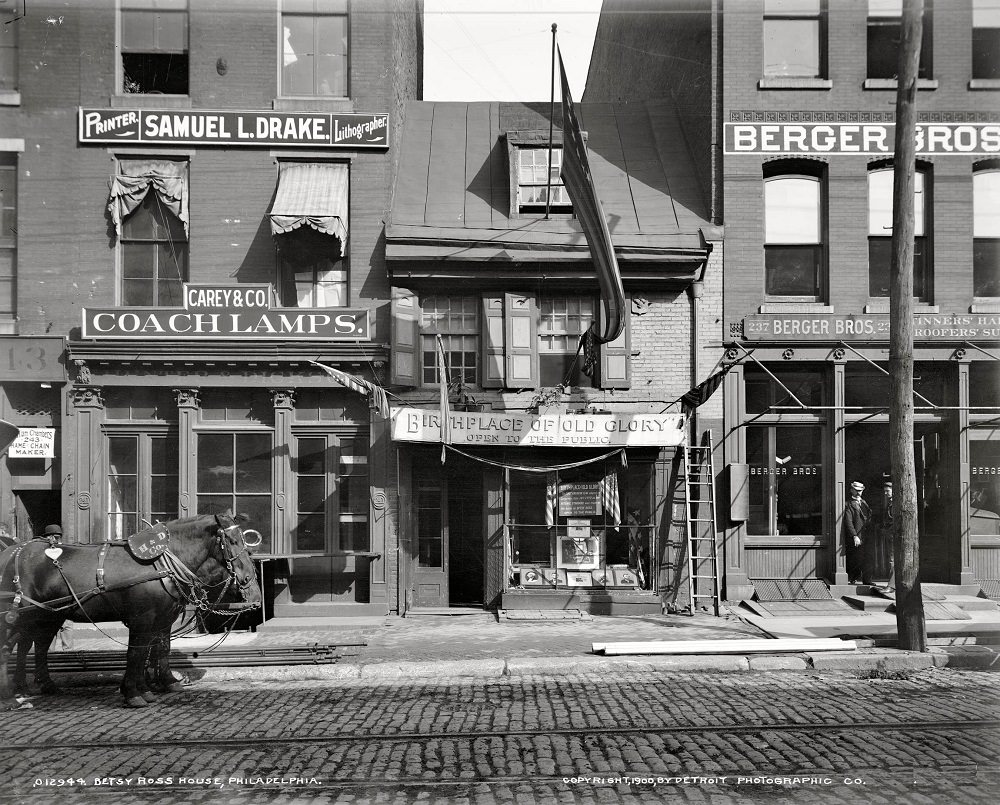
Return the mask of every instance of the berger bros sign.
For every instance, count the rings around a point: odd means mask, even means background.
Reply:
[[[79,113],[79,143],[135,143],[266,146],[270,145],[353,148],[388,148],[388,114],[379,114],[181,110],[113,109],[81,109]]]
[[[87,308],[83,310],[83,337],[93,339],[217,339],[290,340],[370,340],[370,327],[368,309],[328,308],[271,308],[271,285],[212,286],[188,283],[184,285],[184,308],[151,307],[107,308]]]

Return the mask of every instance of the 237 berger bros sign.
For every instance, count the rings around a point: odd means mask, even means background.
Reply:
[[[82,338],[93,339],[236,339],[285,341],[290,340],[369,340],[371,331],[367,309],[340,308],[272,308],[270,304],[272,291],[270,285],[213,286],[189,283],[184,285],[184,308],[149,307],[111,308],[84,308]]]
[[[138,143],[265,146],[270,145],[353,148],[388,148],[388,114],[372,114],[296,112],[125,109],[81,109],[79,113],[79,143]]]

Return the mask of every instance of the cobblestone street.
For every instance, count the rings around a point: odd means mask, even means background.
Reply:
[[[973,803],[993,801],[1000,782],[1000,675],[929,669],[892,680],[843,673],[675,674],[610,674],[551,678],[534,677],[379,684],[312,682],[285,684],[254,682],[250,677],[200,684],[144,710],[122,709],[115,685],[81,678],[57,697],[34,697],[31,708],[3,714],[5,741],[0,797],[3,802],[221,802],[595,802],[679,800],[716,803],[771,802]]]

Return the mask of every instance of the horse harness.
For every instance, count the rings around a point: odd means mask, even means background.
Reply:
[[[20,578],[20,554],[29,542],[11,546],[0,553],[0,574],[12,561],[14,565],[14,592],[0,591],[0,599],[12,598],[12,607],[6,616],[9,623],[16,622],[18,608],[23,604],[58,613],[76,606],[82,608],[85,602],[96,596],[118,591],[151,581],[168,579],[172,581],[177,595],[164,583],[165,590],[175,599],[205,612],[221,613],[217,607],[230,586],[235,585],[248,608],[256,608],[260,603],[250,603],[247,592],[254,582],[251,578],[244,583],[239,581],[236,571],[236,562],[249,548],[260,544],[260,539],[251,546],[245,540],[245,532],[229,517],[216,515],[217,529],[216,534],[226,566],[227,579],[215,602],[210,601],[205,586],[189,568],[168,548],[170,533],[164,523],[158,523],[151,528],[123,540],[110,540],[102,543],[99,553],[94,587],[78,595],[66,577],[58,558],[62,551],[52,539],[45,552],[58,570],[71,594],[46,602],[37,601],[24,593]],[[105,560],[111,548],[127,549],[136,560],[146,562],[152,557],[152,565],[149,573],[135,579],[109,586],[105,578]],[[234,533],[238,536],[239,550],[234,552],[230,545],[230,538]],[[139,536],[146,536],[144,540],[135,540]],[[248,533],[260,534],[249,528]]]

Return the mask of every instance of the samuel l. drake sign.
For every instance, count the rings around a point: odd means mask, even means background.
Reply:
[[[83,313],[83,337],[90,339],[119,339],[126,338],[163,339],[332,340],[370,340],[369,312],[365,309],[331,308],[271,308],[271,285],[212,286],[197,284],[184,284],[184,308],[151,307],[107,308],[84,308]]]
[[[293,112],[123,109],[81,109],[79,113],[79,143],[136,143],[267,146],[271,145],[350,148],[388,148],[388,114],[376,114]]]

